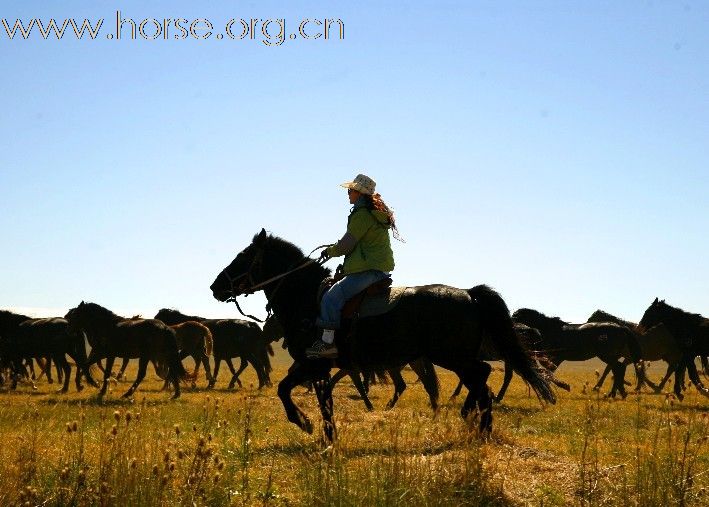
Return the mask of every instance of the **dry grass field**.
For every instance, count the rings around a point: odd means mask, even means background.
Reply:
[[[631,395],[625,400],[609,400],[587,388],[596,382],[597,363],[569,363],[561,366],[558,376],[573,385],[570,393],[560,392],[557,405],[542,407],[516,377],[502,405],[495,406],[494,433],[484,441],[458,416],[462,399],[447,401],[456,384],[456,377],[439,369],[443,405],[434,418],[423,390],[410,372],[404,371],[409,387],[393,411],[383,411],[393,387],[375,384],[370,391],[376,410],[368,413],[349,381],[344,380],[334,389],[338,441],[326,448],[317,435],[306,435],[286,420],[274,387],[257,392],[254,370],[244,372],[244,390],[226,391],[227,378],[223,373],[214,391],[184,389],[182,398],[172,402],[151,370],[132,402],[119,399],[130,383],[115,382],[103,403],[99,403],[92,388],[66,395],[55,394],[57,386],[39,382],[37,392],[25,383],[16,391],[0,390],[0,505],[544,505],[626,505],[630,506],[709,505],[709,401],[690,389],[682,404],[662,394]],[[294,398],[316,422],[320,419],[314,397],[298,387]],[[282,379],[288,363],[280,356],[276,358],[273,379]],[[497,390],[503,375],[495,369],[490,384]],[[651,373],[656,379],[663,365],[652,365]]]

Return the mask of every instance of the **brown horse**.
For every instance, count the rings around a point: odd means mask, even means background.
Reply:
[[[183,323],[169,326],[176,334],[178,349],[180,352],[180,361],[187,357],[192,357],[195,362],[195,369],[192,375],[192,389],[196,388],[196,379],[198,375],[198,370],[201,363],[205,364],[206,376],[209,383],[212,379],[208,357],[212,354],[213,340],[210,330],[204,325],[194,321],[187,321]],[[169,385],[168,379],[165,376],[165,383],[162,389],[167,389]]]
[[[646,372],[638,376],[635,391],[639,391],[644,383],[651,387],[656,393],[660,393],[673,373],[675,373],[675,382],[678,383],[677,370],[682,358],[682,352],[677,342],[667,327],[661,323],[647,330],[643,330],[635,323],[621,319],[601,310],[596,310],[587,321],[590,322],[610,322],[624,326],[634,332],[641,350],[641,360],[646,361],[655,361],[660,360],[665,361],[668,365],[666,373],[659,385],[655,384],[647,378]],[[608,364],[593,390],[599,390],[606,377],[612,369]]]
[[[260,389],[265,386],[270,386],[270,362],[268,357],[272,350],[269,343],[264,340],[261,328],[255,323],[237,319],[208,319],[196,316],[189,316],[172,309],[161,309],[154,317],[169,325],[173,325],[188,321],[200,322],[209,328],[213,337],[213,354],[215,362],[215,368],[208,389],[215,386],[221,362],[225,361],[232,374],[232,378],[229,384],[229,390],[237,384],[242,386],[239,376],[250,362],[256,371]],[[241,357],[241,367],[235,371],[231,357]],[[208,361],[204,367],[208,368]]]
[[[701,382],[694,362],[696,357],[706,357],[709,353],[709,319],[698,314],[694,314],[672,306],[663,301],[656,298],[645,312],[639,324],[641,329],[648,329],[660,323],[665,324],[683,352],[683,357],[678,368],[678,378],[682,380],[685,369],[689,372],[690,379],[701,394],[709,397],[709,390]],[[681,388],[681,382],[675,381],[675,394],[678,399],[682,399]]]
[[[63,371],[63,385],[60,392],[67,392],[70,379],[71,367],[66,358],[67,354],[77,365],[76,385],[77,391],[82,389],[79,370],[83,370],[89,382],[95,384],[88,371],[86,353],[83,337],[78,333],[73,332],[66,319],[58,318],[43,318],[37,319],[7,311],[0,311],[0,355],[9,366],[13,374],[12,389],[16,389],[18,377],[26,372],[23,362],[24,359],[32,358],[36,359],[50,357]]]
[[[558,366],[562,361],[583,361],[597,357],[612,367],[614,379],[613,386],[609,396],[613,397],[619,392],[624,399],[627,395],[624,385],[624,376],[627,365],[631,363],[637,364],[640,360],[641,351],[634,333],[626,327],[612,323],[602,323],[570,324],[556,317],[549,317],[533,309],[523,308],[516,311],[512,316],[515,321],[537,329],[541,334],[542,339],[537,350],[543,352],[552,363]]]
[[[168,368],[167,378],[175,387],[174,399],[180,396],[179,380],[183,379],[192,380],[192,376],[186,372],[179,358],[175,332],[162,322],[154,319],[126,319],[94,303],[82,303],[66,314],[70,329],[75,332],[82,331],[89,337],[92,348],[88,361],[90,365],[105,357],[106,359],[103,383],[98,397],[105,396],[115,357],[139,358],[139,365],[137,378],[130,388],[122,397],[126,398],[131,397],[145,376],[148,362],[152,361],[167,364]]]

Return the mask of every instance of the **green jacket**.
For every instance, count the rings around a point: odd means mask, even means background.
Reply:
[[[347,233],[338,243],[328,248],[327,253],[332,257],[345,256],[343,269],[345,275],[370,270],[377,270],[390,273],[395,267],[389,234],[390,223],[386,213],[375,210],[370,211],[365,206],[355,206],[348,218]]]

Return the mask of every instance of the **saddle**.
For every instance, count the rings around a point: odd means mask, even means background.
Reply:
[[[405,287],[391,287],[392,283],[392,278],[389,276],[371,285],[348,300],[342,309],[341,316],[342,320],[355,320],[362,317],[378,315],[386,313],[395,307],[404,291]],[[319,304],[323,294],[342,277],[326,278],[319,287],[317,300]]]

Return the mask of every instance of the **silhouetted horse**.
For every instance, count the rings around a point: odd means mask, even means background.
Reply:
[[[427,359],[420,359],[409,364],[421,381],[429,397],[431,407],[437,410],[440,384],[434,366]],[[374,408],[368,396],[369,384],[365,374],[364,381],[360,371],[352,371],[341,369],[330,378],[330,386],[331,390],[344,376],[349,376],[368,410],[372,412]],[[384,375],[388,373],[394,385],[394,395],[387,403],[386,408],[389,409],[393,408],[407,387],[401,372],[402,368],[387,370]],[[273,314],[264,323],[263,330],[264,338],[270,342],[276,341],[283,337],[284,331]],[[285,337],[283,348],[287,348]],[[309,390],[313,385],[307,385]]]
[[[196,388],[196,379],[198,375],[198,370],[201,363],[209,365],[209,355],[211,355],[213,346],[213,338],[209,328],[202,324],[195,321],[187,321],[180,324],[168,326],[175,331],[180,358],[181,361],[187,357],[192,357],[196,365],[194,372],[192,374],[193,379],[192,384],[192,388]],[[207,366],[206,373],[208,382],[212,382],[211,371]],[[163,389],[167,389],[169,384],[166,377]]]
[[[543,367],[547,367],[556,368],[556,365],[549,364],[548,360],[542,353],[538,352],[542,342],[540,331],[520,323],[515,323],[514,327],[519,337],[521,342],[526,348],[534,353],[534,357],[542,363]],[[504,396],[513,376],[513,369],[502,357],[497,351],[490,339],[485,338],[481,346],[480,359],[487,361],[503,361],[505,365],[504,372],[503,383],[499,391],[494,400],[499,403],[503,400]],[[570,392],[570,387],[567,383],[559,381],[551,375],[548,380],[558,387]],[[463,382],[459,381],[458,385],[450,397],[453,398],[459,395],[463,386]]]
[[[555,402],[555,396],[546,378],[520,343],[504,301],[496,292],[483,285],[467,290],[441,285],[406,288],[394,308],[382,315],[359,318],[350,331],[351,339],[339,342],[340,357],[333,363],[345,369],[367,371],[377,369],[396,368],[422,357],[459,374],[469,391],[461,412],[464,417],[477,407],[480,412],[480,430],[489,431],[492,426],[492,400],[486,383],[491,367],[477,358],[483,335],[490,334],[501,353],[544,401]],[[216,278],[210,287],[215,298],[220,301],[227,301],[278,275],[291,271],[276,284],[269,283],[263,287],[269,305],[283,327],[289,351],[296,363],[278,386],[278,394],[284,405],[288,419],[305,431],[312,432],[312,424],[305,414],[292,401],[291,390],[305,380],[313,380],[324,423],[325,438],[331,441],[334,436],[332,390],[328,378],[333,361],[305,359],[305,350],[316,339],[316,331],[312,324],[318,315],[317,288],[331,272],[305,257],[300,249],[285,240],[267,234],[263,229],[252,241]]]
[[[562,361],[583,361],[597,357],[612,367],[614,382],[609,396],[614,396],[619,392],[623,397],[627,396],[624,385],[624,375],[627,365],[631,362],[636,363],[640,361],[641,351],[634,333],[626,327],[612,323],[590,323],[579,325],[569,324],[556,317],[549,317],[535,310],[523,308],[515,312],[512,317],[516,321],[537,329],[541,333],[542,341],[539,348],[557,367]],[[623,362],[618,361],[623,356]]]
[[[70,379],[71,367],[67,361],[66,354],[74,361],[77,367],[76,379],[76,388],[80,391],[83,387],[80,380],[79,369],[83,370],[88,380],[93,385],[97,385],[89,374],[83,336],[70,330],[67,321],[61,318],[43,318],[37,319],[7,311],[0,311],[0,354],[10,366],[13,373],[12,389],[16,389],[18,377],[26,371],[22,359],[36,358],[35,359],[50,357],[63,372],[63,385],[59,392],[67,392]]]
[[[219,372],[221,361],[225,361],[232,374],[232,378],[228,386],[230,390],[237,384],[242,386],[239,376],[250,363],[256,371],[260,389],[265,386],[271,385],[269,373],[271,368],[267,349],[271,346],[264,342],[261,329],[258,325],[252,322],[236,319],[208,319],[196,316],[185,315],[174,309],[161,309],[154,317],[169,325],[173,325],[188,321],[196,321],[206,326],[210,331],[213,337],[213,354],[215,362],[214,372],[208,387],[214,387]],[[241,364],[239,369],[235,371],[231,358],[240,356]],[[205,367],[209,372],[209,364],[207,360]]]
[[[645,312],[639,324],[640,328],[644,330],[656,325],[662,323],[668,328],[682,350],[683,355],[679,368],[679,379],[683,377],[684,370],[687,369],[690,377],[696,388],[705,396],[709,396],[709,391],[705,388],[700,379],[694,362],[696,357],[709,355],[709,319],[697,314],[693,314],[667,304],[664,300],[660,301],[656,298]],[[678,399],[682,400],[681,387],[676,379],[675,386],[675,393]]]
[[[173,399],[180,396],[180,379],[190,380],[194,378],[186,372],[179,358],[175,332],[161,321],[153,319],[125,319],[94,303],[86,303],[82,301],[77,307],[70,310],[66,315],[70,328],[76,332],[83,331],[94,339],[89,357],[89,364],[105,358],[106,362],[103,383],[99,394],[100,398],[105,395],[115,357],[139,358],[139,365],[136,380],[123,397],[131,397],[145,376],[148,362],[152,361],[167,365],[168,370],[167,377],[175,389]]]
[[[664,386],[672,374],[675,373],[675,382],[678,383],[677,371],[682,355],[682,351],[666,326],[659,324],[642,333],[637,324],[621,319],[601,310],[596,310],[587,321],[590,322],[610,322],[622,325],[634,332],[641,350],[641,357],[643,361],[655,361],[660,360],[665,361],[668,365],[666,373],[659,385],[655,385],[648,377],[643,365],[642,375],[637,375],[637,384],[635,390],[639,391],[644,383],[648,384],[656,393],[662,392]],[[608,365],[593,389],[600,389],[607,375],[612,370]]]

